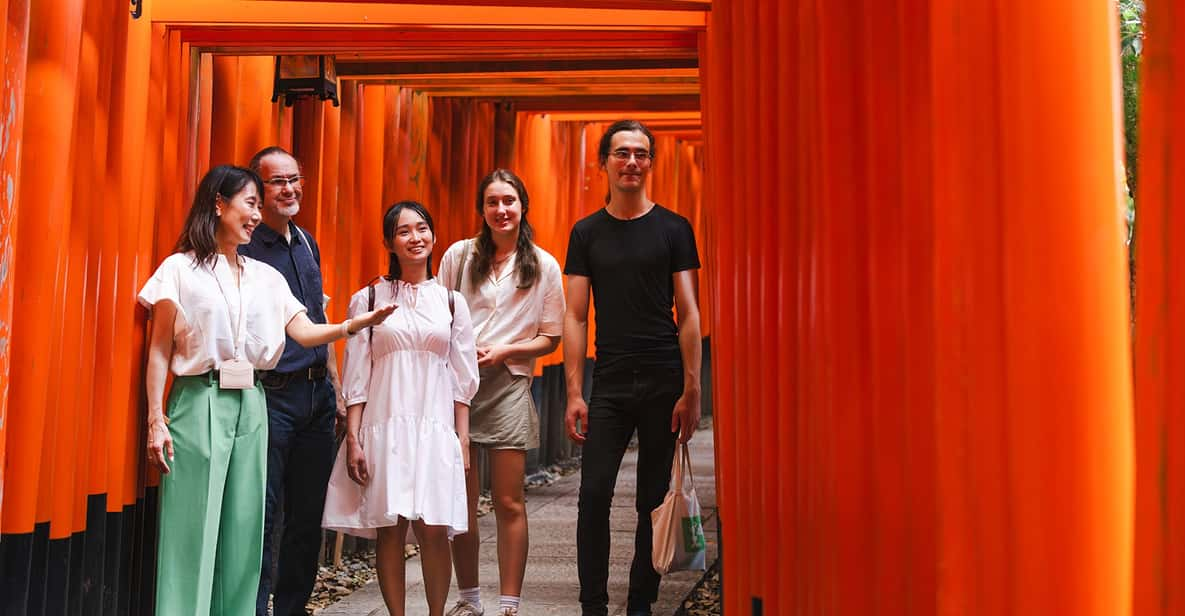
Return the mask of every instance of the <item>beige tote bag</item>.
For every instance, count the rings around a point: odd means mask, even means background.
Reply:
[[[694,487],[688,447],[685,443],[679,443],[674,462],[670,488],[662,504],[651,513],[653,536],[652,564],[656,572],[660,574],[681,570],[704,570],[706,565],[706,548],[700,508]]]

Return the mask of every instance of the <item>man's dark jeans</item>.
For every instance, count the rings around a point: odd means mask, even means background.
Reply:
[[[269,376],[262,379],[267,398],[269,421],[268,469],[262,566],[256,615],[266,615],[268,593],[274,594],[273,609],[274,616],[306,615],[305,607],[314,585],[321,542],[321,522],[327,485],[335,455],[335,393],[328,379],[313,381],[295,376]],[[282,524],[283,528],[276,561],[276,532]]]
[[[650,514],[662,501],[668,489],[677,435],[671,432],[672,410],[683,389],[682,371],[669,369],[657,370],[617,370],[614,374],[594,376],[590,401],[587,439],[583,446],[577,529],[577,547],[580,599],[584,616],[606,616],[608,603],[607,585],[610,543],[609,517],[611,502],[622,457],[635,430],[638,434],[637,495],[635,504],[638,516],[627,606],[629,610],[648,612],[657,595],[660,576],[652,567],[652,531]]]

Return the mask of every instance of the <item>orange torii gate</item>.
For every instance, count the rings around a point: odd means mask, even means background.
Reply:
[[[1130,614],[1135,471],[1126,258],[1122,215],[1115,7],[1109,2],[891,2],[859,1],[768,3],[715,1],[708,31],[705,105],[711,208],[725,199],[764,211],[758,217],[709,215],[713,237],[719,498],[723,529],[725,613],[746,614],[759,603],[770,613],[905,614]]]
[[[142,19],[130,20],[124,0],[6,0],[0,15],[6,64],[0,115],[0,458],[0,601],[18,613],[141,613],[153,586],[154,493],[141,459],[143,318],[133,293],[169,249],[198,176],[214,161],[243,158],[259,145],[278,141],[297,150],[316,181],[304,221],[324,238],[330,293],[340,298],[381,265],[382,255],[360,247],[375,238],[376,212],[395,194],[415,194],[449,209],[441,225],[453,239],[465,234],[473,179],[501,153],[536,170],[532,187],[557,172],[549,143],[569,161],[588,161],[580,141],[617,113],[651,110],[679,174],[660,190],[695,216],[708,265],[702,298],[710,316],[726,614],[1176,614],[1182,610],[1185,567],[1181,419],[1185,406],[1175,375],[1185,309],[1175,293],[1174,154],[1185,128],[1173,113],[1185,21],[1171,0],[1149,0],[1141,166],[1138,289],[1133,363],[1122,212],[1114,5],[1108,0],[892,0],[640,0],[475,0],[431,3],[244,0],[144,0]],[[479,70],[443,78],[379,72],[344,83],[342,109],[302,101],[289,109],[266,102],[271,54],[321,51],[372,61],[453,62],[488,54],[499,61],[653,61],[672,68],[661,83],[620,67],[648,95],[596,95],[604,80],[557,79],[517,98],[517,141],[494,138],[498,110],[481,98],[521,92]],[[540,233],[561,247],[567,225],[600,198],[596,169],[583,168],[546,189],[558,211]]]

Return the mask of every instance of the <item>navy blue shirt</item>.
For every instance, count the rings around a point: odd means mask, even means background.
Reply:
[[[323,303],[323,287],[320,266],[320,250],[311,235],[290,221],[291,244],[265,224],[258,224],[249,243],[239,246],[239,253],[270,265],[284,276],[292,293],[307,309],[307,316],[312,322],[322,324],[327,323]],[[315,366],[324,366],[327,361],[327,349],[325,345],[309,348],[304,347],[288,336],[282,356],[274,370],[278,372],[293,372]]]

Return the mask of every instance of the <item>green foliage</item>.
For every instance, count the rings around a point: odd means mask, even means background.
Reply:
[[[1130,194],[1135,194],[1137,182],[1138,121],[1139,97],[1139,63],[1144,41],[1144,21],[1145,4],[1144,0],[1117,0],[1120,25],[1120,46],[1122,66],[1124,113],[1124,130],[1126,146],[1125,156],[1127,181]]]
[[[1127,213],[1129,253],[1129,287],[1131,306],[1131,319],[1134,327],[1136,288],[1136,252],[1134,244],[1135,210],[1135,197],[1137,184],[1139,88],[1139,71],[1144,39],[1145,0],[1117,0],[1120,26],[1120,47],[1122,67],[1122,81],[1124,114],[1125,156],[1127,195]]]

